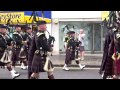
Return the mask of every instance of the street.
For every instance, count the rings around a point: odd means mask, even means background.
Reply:
[[[56,67],[54,73],[55,79],[101,79],[103,78],[99,75],[98,70],[99,72],[99,68],[86,68],[83,70],[81,70],[77,67],[69,67],[70,71],[65,71],[61,69],[63,68],[60,67]],[[0,79],[11,79],[10,71],[9,73],[7,70],[8,69],[1,69],[0,67]],[[14,69],[19,72],[21,74],[20,77],[16,78],[17,79],[27,79],[27,70],[22,70],[18,67]],[[40,74],[40,79],[48,79],[47,76],[47,74],[48,73],[44,72]]]

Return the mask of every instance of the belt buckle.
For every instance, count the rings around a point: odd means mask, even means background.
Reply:
[[[39,50],[37,50],[36,49],[35,54],[39,54]]]

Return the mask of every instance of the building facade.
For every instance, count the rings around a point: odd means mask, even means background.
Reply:
[[[64,44],[63,40],[67,31],[72,30],[74,30],[78,34],[80,29],[84,29],[85,35],[86,33],[85,40],[85,51],[88,53],[102,53],[103,51],[103,46],[106,32],[107,32],[102,26],[101,24],[102,20],[102,11],[52,11],[52,32],[51,32],[53,36],[54,36],[56,40],[55,43],[54,52],[57,54],[63,53],[65,52],[64,48]]]

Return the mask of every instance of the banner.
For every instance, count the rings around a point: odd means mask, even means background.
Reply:
[[[109,19],[108,14],[109,16],[109,11],[102,11],[102,21],[106,18],[107,21]]]
[[[27,20],[27,23],[32,23],[33,17],[30,19],[31,16],[25,15],[25,12],[0,12],[0,22],[1,24],[6,24],[9,18],[10,19],[10,17],[13,24],[17,24],[18,23],[17,20],[19,21],[20,24],[24,23],[23,24],[26,23]],[[44,18],[44,19],[47,23],[51,23],[51,19],[48,18]],[[39,17],[39,20],[43,20],[43,18],[42,17]],[[37,19],[38,20],[38,18]],[[30,20],[29,20],[30,19]]]
[[[30,19],[31,16],[25,16],[25,23],[27,21],[27,23],[32,23],[33,17]],[[43,20],[46,21],[47,23],[51,23],[51,19],[45,18],[44,19],[42,17],[39,17],[39,20]],[[38,17],[37,17],[37,21],[38,21]],[[30,19],[30,20],[29,20]]]
[[[0,23],[7,23],[8,19],[12,18],[11,19],[11,20],[13,23],[17,23],[17,19],[20,23],[24,23],[24,12],[7,12],[3,13],[4,12],[0,13]]]

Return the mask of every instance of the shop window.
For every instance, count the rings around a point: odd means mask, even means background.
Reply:
[[[87,51],[91,51],[92,49],[92,24],[91,23],[86,21],[87,22],[77,21],[62,21],[60,22],[59,23],[59,42],[60,42],[59,46],[60,46],[59,50],[63,52],[65,51],[64,48],[64,42],[63,42],[65,35],[68,31],[73,30],[77,33],[79,33],[79,31],[81,28],[84,29],[84,32],[86,35],[84,39],[85,41],[85,50]]]
[[[97,51],[101,51],[101,27],[100,23],[95,23],[94,26],[94,50]]]

